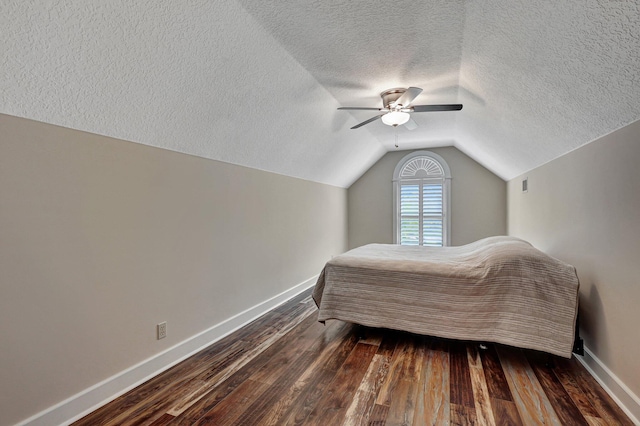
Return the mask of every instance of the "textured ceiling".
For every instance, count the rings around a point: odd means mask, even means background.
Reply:
[[[2,47],[0,112],[287,175],[339,186],[348,186],[384,153],[383,147],[368,130],[355,135],[342,130],[349,117],[332,117],[339,103],[235,1],[118,1],[86,0],[12,1],[2,0],[0,14]]]
[[[635,0],[584,0],[544,1],[452,0],[430,1],[299,0],[292,2],[270,0],[162,1],[87,0],[1,1],[2,47],[0,112],[343,187],[347,187],[398,141],[401,149],[454,145],[507,180],[640,118],[640,4]],[[349,128],[373,113],[336,111],[337,106],[379,106],[381,90],[418,85],[425,90],[414,103],[464,103],[463,111],[413,114],[418,130],[392,129],[378,121],[354,131]]]
[[[507,7],[500,1],[471,1],[467,3],[467,14],[460,72],[461,101],[465,103],[464,113],[458,117],[455,140],[458,147],[504,178],[514,177],[640,118],[640,2],[636,0],[578,0],[544,1],[510,0]],[[481,103],[465,99],[464,93],[473,93]]]

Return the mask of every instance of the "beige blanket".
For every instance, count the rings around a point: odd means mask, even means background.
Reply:
[[[372,244],[354,249],[329,261],[325,266],[314,289],[313,297],[319,308],[319,321],[337,319],[373,327],[381,327],[440,337],[500,343],[543,351],[565,357],[571,356],[577,310],[579,282],[574,267],[551,257],[536,249],[527,242],[513,237],[490,237],[464,246],[437,248],[376,244]]]

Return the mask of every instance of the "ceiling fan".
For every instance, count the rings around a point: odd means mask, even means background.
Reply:
[[[417,123],[409,117],[411,112],[457,111],[462,110],[463,104],[425,105],[411,105],[411,102],[422,92],[422,88],[412,87],[406,88],[397,88],[386,90],[380,94],[383,104],[383,108],[357,107],[341,107],[337,110],[375,110],[382,113],[375,116],[350,128],[356,129],[381,118],[383,123],[390,126],[396,127],[404,124],[407,129],[412,130],[418,127]]]

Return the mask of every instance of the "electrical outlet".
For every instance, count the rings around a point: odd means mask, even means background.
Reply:
[[[165,338],[167,333],[167,324],[166,322],[162,322],[162,323],[157,324],[157,339],[159,340]]]

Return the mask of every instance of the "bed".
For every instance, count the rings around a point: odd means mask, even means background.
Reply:
[[[371,327],[395,329],[419,334],[456,339],[499,343],[541,351],[565,357],[571,357],[576,333],[579,281],[574,267],[545,254],[523,240],[514,237],[501,236],[486,238],[467,245],[455,247],[418,247],[383,244],[370,244],[349,251],[330,260],[323,269],[313,291],[313,298],[319,308],[318,321],[336,319]]]

